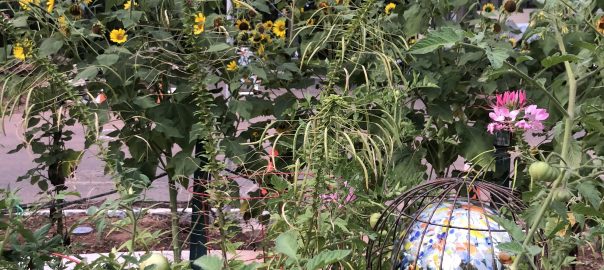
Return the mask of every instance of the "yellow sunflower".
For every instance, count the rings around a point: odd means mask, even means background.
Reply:
[[[287,29],[285,20],[281,19],[275,22],[273,27],[272,30],[275,35],[280,38],[284,39],[286,35],[286,31]]]
[[[236,24],[237,28],[241,31],[245,31],[250,30],[250,25],[248,20],[244,19],[238,19],[236,22]]]
[[[307,20],[306,23],[307,26],[312,26],[316,24],[314,23],[316,23],[314,18],[311,18]]]
[[[229,71],[234,71],[238,69],[237,61],[233,60],[232,61],[228,63],[226,68],[228,72]]]
[[[16,59],[23,61],[32,56],[33,41],[29,40],[30,39],[25,39],[21,41],[14,44],[13,49],[13,54]]]
[[[601,16],[598,21],[597,21],[595,26],[598,32],[602,34],[604,34],[604,16]]]
[[[62,15],[62,16],[59,17],[57,21],[58,23],[59,30],[62,34],[67,35],[68,33],[68,26],[66,17]]]
[[[83,1],[86,5],[90,5],[93,1],[94,0],[85,0]]]
[[[385,13],[389,15],[393,9],[394,10],[396,8],[396,4],[391,2],[392,3],[387,4],[385,7]]]
[[[260,56],[263,56],[265,52],[265,48],[264,44],[260,43],[257,50],[257,54]]]
[[[241,2],[238,0],[233,0],[234,7],[236,8],[240,8],[241,6]]]
[[[513,38],[509,38],[508,41],[511,45],[512,47],[516,47],[517,41],[516,39],[512,37]]]
[[[115,29],[110,32],[110,40],[115,43],[121,44],[126,42],[128,37],[125,30],[120,28],[121,29]]]
[[[495,7],[494,4],[491,3],[487,3],[483,5],[482,10],[482,11],[486,13],[490,13],[494,11],[495,11]]]
[[[47,0],[47,11],[48,13],[52,13],[53,10],[55,5],[55,0]]]
[[[132,2],[131,0],[127,0],[124,4],[124,10],[129,10],[132,6]],[[138,6],[138,4],[139,3],[135,2],[133,4],[134,7]]]
[[[270,20],[267,21],[263,23],[265,27],[265,28],[270,29],[274,28],[273,27],[273,22]]]
[[[29,6],[33,4],[38,5],[40,4],[40,0],[19,0],[19,3],[21,7],[21,9],[26,10],[30,10],[31,7]]]
[[[198,35],[204,32],[205,23],[206,19],[205,15],[202,13],[200,12],[196,14],[194,19],[195,23],[193,26],[193,33],[194,35]]]

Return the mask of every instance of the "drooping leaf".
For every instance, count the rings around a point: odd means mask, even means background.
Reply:
[[[600,205],[601,199],[601,195],[597,188],[591,183],[589,182],[583,182],[577,186],[578,190],[581,195],[596,209],[598,209]]]
[[[231,100],[233,101],[229,102],[229,106],[230,110],[238,114],[242,119],[247,120],[251,119],[252,115],[251,113],[254,108],[253,107],[252,103],[249,102],[244,100]]]
[[[542,60],[541,59],[541,63],[544,68],[548,68],[550,67],[561,63],[567,61],[569,62],[578,60],[579,58],[578,56],[570,54],[565,54],[561,55],[555,54],[557,55],[549,56],[547,57]]]
[[[505,251],[510,252],[514,254],[518,254],[522,253],[523,249],[521,244],[517,242],[508,242],[506,243],[501,243],[497,245],[497,248],[503,251]]]
[[[193,174],[198,167],[200,160],[193,157],[192,152],[183,150],[174,155],[169,161],[168,166],[169,169],[173,169],[173,176],[187,177]]]
[[[210,46],[206,52],[217,52],[226,50],[230,48],[231,48],[231,46],[225,43],[218,43]]]
[[[306,264],[306,270],[314,270],[319,269],[325,267],[342,260],[350,254],[350,250],[323,250],[323,251],[309,260]]]
[[[74,79],[74,81],[76,81],[80,79],[92,79],[97,76],[97,75],[99,71],[97,67],[95,66],[89,66],[84,69],[84,70],[77,74],[77,75]]]
[[[509,56],[509,55],[505,50],[498,48],[487,48],[485,52],[492,66],[497,69],[502,67],[504,62]]]
[[[64,43],[63,39],[57,35],[53,35],[53,36],[48,38],[43,41],[39,48],[39,53],[41,57],[46,57],[56,53],[61,49]]]
[[[193,264],[200,267],[204,270],[221,270],[223,266],[223,259],[217,256],[206,255],[196,259],[193,263]]]
[[[119,55],[115,54],[103,54],[98,56],[97,57],[97,62],[101,65],[110,66],[116,63],[119,59]]]
[[[521,228],[514,222],[499,216],[488,216],[491,218],[498,224],[507,230],[515,241],[523,241],[525,236]]]
[[[431,52],[444,46],[453,46],[458,42],[462,41],[463,37],[463,31],[457,28],[448,27],[444,27],[434,31],[430,32],[427,37],[424,38],[419,41],[413,46],[411,48],[410,53],[415,54],[425,54]]]
[[[275,251],[279,253],[285,254],[287,256],[291,258],[297,258],[297,252],[298,248],[297,237],[296,233],[292,231],[287,232],[283,233],[276,238],[275,243]]]

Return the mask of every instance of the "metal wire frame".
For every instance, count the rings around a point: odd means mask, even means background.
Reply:
[[[398,269],[403,256],[401,251],[404,241],[410,232],[413,225],[417,222],[426,224],[421,236],[412,269],[418,269],[417,264],[426,231],[430,225],[447,228],[445,234],[443,248],[440,258],[439,270],[443,268],[444,254],[450,229],[459,229],[468,230],[468,248],[471,244],[470,231],[487,231],[491,240],[492,233],[505,232],[505,230],[491,229],[488,217],[484,214],[487,224],[486,229],[472,227],[470,220],[470,207],[468,207],[468,222],[467,227],[456,226],[449,224],[439,224],[431,221],[435,213],[443,202],[451,203],[454,209],[458,201],[464,201],[480,207],[486,214],[490,208],[499,214],[516,222],[520,221],[519,214],[527,207],[519,198],[517,193],[510,189],[491,183],[459,178],[444,178],[430,181],[409,190],[392,201],[383,212],[374,229],[377,233],[377,237],[369,242],[366,257],[367,269]],[[494,241],[490,241],[493,269],[497,269],[497,260],[495,252]],[[434,206],[427,220],[420,219],[420,215],[430,206]],[[452,220],[453,208],[449,213],[448,221]],[[471,262],[471,253],[467,252],[467,261]]]

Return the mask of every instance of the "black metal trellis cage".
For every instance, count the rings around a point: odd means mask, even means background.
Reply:
[[[486,269],[502,269],[504,264],[509,262],[510,257],[501,252],[496,252],[497,244],[493,237],[504,234],[509,236],[508,232],[492,220],[493,216],[501,217],[514,222],[526,231],[526,225],[521,219],[519,215],[526,207],[516,192],[511,189],[492,183],[462,178],[445,178],[430,181],[410,189],[389,203],[387,207],[382,213],[374,229],[376,233],[375,237],[369,241],[366,256],[367,269],[458,269],[447,265],[443,266],[445,251],[448,247],[455,245],[470,249],[476,242],[470,238],[471,231],[489,236],[491,240],[487,245],[490,255],[481,261],[486,264]],[[429,245],[441,245],[434,257],[431,268],[421,264],[420,257],[425,254],[425,246]],[[459,209],[454,208],[461,206],[467,207],[467,222],[460,224],[453,221],[453,214],[460,216]],[[467,239],[449,239],[450,233],[455,230],[466,230]],[[439,243],[427,242],[433,240],[433,235],[426,236],[429,228],[443,233],[438,235]],[[405,244],[412,246],[409,237],[414,237],[412,252],[405,250]],[[467,263],[471,261],[471,252],[467,251],[464,256],[469,258],[460,258]],[[477,218],[486,221],[487,226],[475,224]],[[437,211],[441,218],[434,218]],[[468,269],[475,269],[470,265],[466,265]],[[410,236],[411,232],[418,235]]]

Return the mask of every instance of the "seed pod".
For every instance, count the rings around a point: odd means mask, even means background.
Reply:
[[[506,0],[504,3],[504,10],[509,13],[515,12],[517,7],[516,1],[514,0]]]

